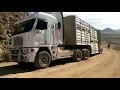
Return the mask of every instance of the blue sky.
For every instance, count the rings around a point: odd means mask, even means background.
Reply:
[[[108,27],[112,29],[116,30],[120,29],[120,12],[63,12],[65,16],[68,15],[75,15],[82,19],[83,20],[87,22],[96,28],[99,29],[103,30],[104,29]]]

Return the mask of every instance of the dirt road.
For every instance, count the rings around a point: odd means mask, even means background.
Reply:
[[[65,59],[53,61],[51,64],[51,66],[45,69],[42,69],[36,70],[33,65],[26,66],[22,67],[18,66],[17,64],[12,62],[8,63],[1,63],[0,66],[0,78],[120,78],[120,51],[114,50],[113,49],[107,50],[105,48],[103,54],[100,54],[92,57],[88,60],[84,60],[80,62],[74,62],[70,59]]]

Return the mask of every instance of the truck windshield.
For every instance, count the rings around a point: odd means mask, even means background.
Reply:
[[[13,35],[24,33],[29,31],[32,30],[35,20],[36,19],[31,19],[29,20],[28,20],[19,24],[17,24],[14,26],[14,30],[12,34]]]

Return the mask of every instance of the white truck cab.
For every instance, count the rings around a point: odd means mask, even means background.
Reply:
[[[35,13],[31,15],[26,17],[22,20],[15,23],[15,30],[12,35],[12,43],[11,54],[9,55],[11,60],[13,60],[21,64],[24,62],[34,62],[36,67],[38,68],[42,68],[46,67],[50,64],[51,60],[54,60],[56,56],[54,50],[58,50],[56,49],[58,42],[58,34],[60,34],[58,29],[60,28],[60,24],[55,16],[46,13],[40,12],[39,13]],[[41,60],[41,62],[38,61],[39,57]]]

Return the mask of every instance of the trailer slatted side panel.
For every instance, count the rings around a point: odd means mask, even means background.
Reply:
[[[64,33],[65,33],[64,40],[66,42],[63,42],[67,45],[90,45],[92,50],[91,54],[92,53],[93,54],[98,53],[98,45],[99,47],[98,42],[97,30],[93,27],[81,19],[75,16],[66,16],[68,17],[64,17],[64,30],[65,28]]]
[[[90,45],[90,39],[89,26],[87,23],[80,19],[81,18],[76,17],[75,20],[76,18],[76,44],[79,45]]]

